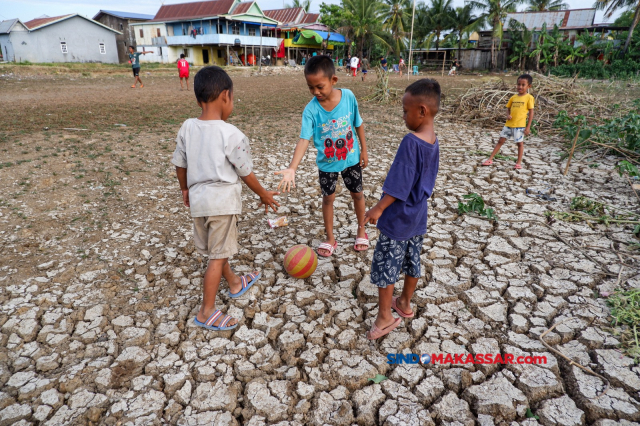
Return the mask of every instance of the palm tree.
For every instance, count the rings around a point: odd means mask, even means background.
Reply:
[[[383,29],[391,33],[393,40],[393,46],[394,54],[398,56],[405,48],[405,40],[408,32],[406,27],[410,27],[410,21],[412,10],[412,3],[408,0],[384,0],[385,5],[388,9],[384,12],[386,17],[383,22]]]
[[[446,38],[457,35],[458,47],[458,53],[457,55],[458,61],[461,57],[461,49],[463,34],[472,32],[482,25],[482,22],[472,13],[473,9],[471,5],[466,5],[463,7],[458,7],[451,13],[451,20],[453,31]]]
[[[431,0],[431,5],[425,10],[426,14],[423,19],[424,23],[429,31],[434,33],[436,46],[436,50],[439,50],[440,37],[441,33],[453,28],[453,11],[452,4],[453,0]]]
[[[555,11],[568,9],[569,7],[568,3],[563,3],[562,0],[528,0],[529,6],[527,11]]]
[[[382,28],[383,14],[385,10],[385,4],[376,1],[366,0],[343,0],[343,5],[346,24],[342,29],[347,35],[351,35],[353,40],[358,44],[358,51],[361,55],[363,51],[366,39],[372,39],[382,44],[387,47],[391,47],[387,40],[388,34]]]
[[[500,48],[503,32],[503,23],[508,13],[515,12],[518,5],[522,4],[524,0],[472,0],[468,3],[474,9],[479,9],[482,13],[479,18],[491,25],[492,31],[491,56],[491,69],[497,68],[497,54],[496,49]]]
[[[430,9],[426,4],[422,2],[416,5],[414,32],[414,47],[421,47],[429,50],[435,34],[429,26],[430,24]]]
[[[303,8],[306,13],[308,13],[310,9],[311,5],[311,0],[293,0],[291,4],[285,4],[285,8],[296,8],[300,7]]]
[[[623,55],[626,53],[632,38],[633,33],[636,26],[640,20],[640,0],[596,0],[594,7],[600,10],[605,10],[605,16],[609,18],[617,10],[623,8],[635,9],[633,21],[632,21],[626,41],[622,50]]]

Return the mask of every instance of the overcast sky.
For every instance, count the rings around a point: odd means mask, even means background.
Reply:
[[[52,0],[0,0],[0,19],[20,18],[23,22],[33,19],[42,15],[55,16],[73,13],[78,13],[91,18],[101,9],[124,11],[154,15],[162,4],[171,4],[187,2],[183,0],[103,0],[68,1]],[[283,7],[284,0],[257,0],[262,9],[274,9]],[[563,0],[573,8],[587,8],[592,6],[593,0]],[[312,0],[311,11],[318,11],[319,5],[323,2],[338,4],[340,0]],[[596,23],[605,21],[603,13],[598,11],[595,18]],[[455,7],[464,5],[464,0],[453,0]],[[608,21],[615,20],[615,16]]]

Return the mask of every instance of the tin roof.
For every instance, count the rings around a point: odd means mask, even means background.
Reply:
[[[20,20],[18,18],[7,20],[0,22],[0,34],[6,34],[10,32],[13,27]]]
[[[320,14],[318,13],[306,13],[301,23],[306,24],[316,23],[318,20],[320,16]]]
[[[236,15],[246,13],[250,8],[254,2],[253,1],[249,1],[247,2],[243,2],[238,4],[233,11],[232,15]]]
[[[192,2],[168,5],[164,5],[160,8],[152,21],[168,21],[212,17],[229,13],[230,10],[234,3],[234,0],[209,0],[211,1]]]
[[[291,8],[269,10],[265,10],[264,13],[266,16],[277,21],[281,23],[298,23],[304,14],[303,8],[299,7]]]
[[[96,21],[101,15],[106,14],[114,16],[119,18],[126,19],[146,20],[150,20],[154,18],[154,15],[134,13],[128,12],[119,11],[103,10],[99,10],[101,11],[92,18]]]
[[[524,12],[508,13],[506,19],[506,23],[513,19],[524,24],[529,29],[540,29],[545,22],[548,28],[551,29],[557,24],[559,28],[580,28],[593,26],[595,17],[596,9],[575,9],[573,10],[550,11],[538,12]]]
[[[73,14],[67,14],[69,15],[64,15],[53,17],[41,18],[37,18],[23,23],[30,30],[32,30],[50,23],[68,18],[69,17],[73,16]]]

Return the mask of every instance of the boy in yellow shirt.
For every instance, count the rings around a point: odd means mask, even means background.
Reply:
[[[509,110],[508,120],[500,133],[500,138],[489,159],[485,160],[482,164],[484,166],[491,166],[494,158],[508,138],[512,137],[518,148],[518,157],[514,169],[518,170],[522,168],[521,164],[524,150],[524,137],[530,135],[530,129],[534,115],[534,97],[527,92],[532,87],[532,77],[526,73],[518,77],[517,84],[517,90],[518,94],[511,97],[506,106]]]

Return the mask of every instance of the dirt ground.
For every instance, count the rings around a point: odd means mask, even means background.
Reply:
[[[0,425],[9,424],[362,424],[460,424],[629,425],[640,420],[640,367],[619,351],[617,339],[609,332],[609,311],[601,294],[640,285],[636,257],[620,258],[604,249],[625,250],[623,242],[632,238],[628,227],[557,223],[545,226],[545,210],[566,210],[572,196],[585,195],[637,212],[637,201],[627,182],[614,171],[615,158],[599,158],[597,167],[585,167],[578,154],[566,178],[559,140],[531,138],[525,151],[524,170],[516,173],[507,159],[488,169],[477,165],[491,149],[500,129],[489,130],[437,120],[442,159],[422,255],[426,275],[417,288],[415,317],[379,343],[370,343],[363,337],[376,313],[376,290],[367,280],[372,251],[354,253],[355,219],[347,191],[339,187],[336,208],[336,229],[340,247],[332,259],[321,261],[315,274],[305,281],[288,278],[281,267],[283,255],[292,244],[317,245],[324,236],[313,150],[301,164],[296,191],[278,198],[292,225],[271,231],[250,190],[243,188],[244,211],[239,223],[241,252],[231,262],[237,272],[263,269],[263,280],[238,301],[221,294],[218,306],[241,321],[235,332],[204,332],[191,322],[199,304],[205,260],[194,251],[190,216],[182,204],[171,158],[177,132],[183,120],[200,114],[192,91],[180,91],[178,79],[168,70],[143,69],[144,89],[130,89],[133,78],[126,73],[52,73],[48,69],[0,67],[0,98],[4,107],[0,125]],[[249,70],[233,70],[235,109],[230,121],[251,138],[256,174],[266,187],[275,188],[278,180],[272,173],[288,165],[299,133],[301,112],[310,97],[301,71],[260,76]],[[370,153],[370,165],[364,175],[367,206],[374,205],[404,130],[401,107],[360,102]],[[393,353],[509,353],[547,356],[547,365],[388,365],[386,354]],[[496,223],[457,214],[457,202],[469,192],[478,192],[503,220]],[[589,366],[607,379],[589,375],[540,344],[539,334],[562,320],[546,340],[576,362]],[[448,96],[490,76],[437,77]],[[362,100],[375,83],[340,75],[339,86],[349,88]],[[548,202],[525,195],[526,188],[553,192],[558,201]],[[367,380],[378,374],[389,377],[378,385]],[[405,87],[407,80],[391,77],[393,87]],[[516,149],[505,145],[505,154],[514,155]],[[374,245],[377,231],[369,230]]]

